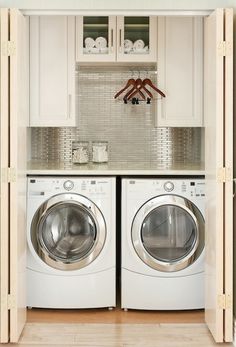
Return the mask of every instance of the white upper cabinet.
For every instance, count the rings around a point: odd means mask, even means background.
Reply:
[[[55,126],[76,126],[75,107],[75,16],[32,16],[30,19],[30,126]]]
[[[199,127],[203,126],[203,20],[199,17],[158,17],[158,41],[157,54],[158,88],[165,92],[166,98],[157,101],[157,122],[158,126],[189,127]]]
[[[101,16],[97,17],[93,16],[78,16],[76,19],[76,60],[79,62],[136,62],[156,62],[157,17],[147,16]]]

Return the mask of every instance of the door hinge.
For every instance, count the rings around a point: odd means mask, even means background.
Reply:
[[[217,174],[217,181],[220,183],[224,183],[228,182],[232,180],[232,170],[230,168],[222,167],[224,168],[219,168]]]
[[[217,46],[218,52],[218,54],[221,56],[228,56],[232,55],[233,51],[233,43],[230,41],[222,41],[218,43],[218,48]]]
[[[232,307],[232,295],[226,294],[228,295],[224,294],[220,294],[222,295],[218,295],[218,308],[221,309],[225,310],[227,309],[231,309]]]
[[[16,303],[15,296],[10,294],[8,294],[7,299],[7,304],[8,310],[14,309],[16,307]]]
[[[8,170],[8,181],[9,183],[13,183],[16,182],[16,172],[15,168],[13,168],[9,167]]]
[[[2,54],[3,56],[7,56],[9,57],[16,54],[16,45],[14,41],[6,41],[2,43]]]
[[[2,168],[1,173],[1,182],[6,183],[12,183],[16,182],[16,170],[17,169],[13,168],[7,167],[9,168]]]
[[[8,183],[8,168],[2,168],[1,173],[1,182],[4,183]]]

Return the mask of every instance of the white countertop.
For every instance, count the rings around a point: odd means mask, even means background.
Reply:
[[[74,175],[103,175],[107,176],[122,175],[158,175],[163,176],[172,175],[192,175],[196,176],[205,174],[204,165],[202,164],[194,164],[190,165],[182,164],[174,165],[167,169],[162,166],[155,165],[150,163],[137,163],[137,164],[125,162],[117,163],[112,162],[97,164],[90,163],[88,164],[77,164],[58,162],[50,161],[52,162],[28,161],[27,175],[68,175],[66,176]]]

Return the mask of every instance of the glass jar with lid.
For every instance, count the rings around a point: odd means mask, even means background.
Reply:
[[[106,141],[96,141],[92,142],[92,161],[95,163],[103,163],[108,162],[108,142]]]
[[[72,162],[76,164],[85,164],[89,162],[89,142],[87,141],[73,141],[72,144]]]

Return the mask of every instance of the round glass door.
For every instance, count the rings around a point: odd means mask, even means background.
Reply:
[[[97,227],[92,217],[87,210],[80,206],[75,204],[67,204],[63,203],[58,206],[54,206],[40,221],[38,229],[38,238],[42,248],[43,246],[50,255],[53,258],[71,263],[79,260],[88,254],[93,247],[96,239]]]
[[[87,265],[93,261],[100,252],[104,244],[106,231],[105,222],[100,210],[90,200],[76,194],[61,194],[49,199],[37,212],[32,222],[31,231],[31,239],[35,250],[41,259],[49,265],[55,268],[63,270],[69,270],[78,269]]]
[[[204,220],[202,215],[198,208],[188,200],[177,196],[165,195],[167,196],[158,197],[148,202],[139,210],[134,219],[132,227],[132,238],[135,249],[141,259],[148,265],[161,271],[176,271],[185,268],[194,262],[202,252],[204,245]]]

